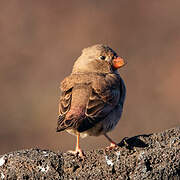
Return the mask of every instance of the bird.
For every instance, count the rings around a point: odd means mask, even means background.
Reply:
[[[57,126],[57,132],[66,131],[71,134],[76,136],[77,140],[76,144],[75,151],[69,151],[70,153],[77,154],[81,157],[83,157],[84,153],[80,146],[80,137],[83,138],[89,136],[95,136],[104,135],[110,142],[110,146],[106,148],[112,149],[118,145],[106,134],[110,131],[114,129],[122,115],[123,107],[126,95],[126,88],[125,84],[118,71],[119,68],[123,67],[126,63],[124,59],[116,54],[116,52],[107,45],[100,44],[96,44],[82,50],[82,54],[80,56],[75,62],[72,69],[72,73],[63,80],[60,85],[61,93],[59,100],[59,112]]]

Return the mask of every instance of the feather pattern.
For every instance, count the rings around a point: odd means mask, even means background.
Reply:
[[[59,104],[59,118],[57,131],[61,131],[68,128],[72,128],[77,130],[78,132],[82,132],[87,130],[91,128],[99,122],[104,120],[113,110],[119,103],[123,104],[125,96],[121,91],[124,91],[122,85],[124,85],[123,81],[118,74],[112,73],[105,74],[103,73],[82,73],[78,74],[72,74],[66,78],[61,84],[61,90],[62,92]]]

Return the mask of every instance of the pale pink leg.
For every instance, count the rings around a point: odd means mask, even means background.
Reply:
[[[77,139],[75,151],[67,151],[73,154],[79,154],[80,157],[84,157],[83,151],[81,149],[79,145],[79,140],[80,136],[81,135],[77,134]]]
[[[118,146],[107,134],[104,134],[104,135],[110,142],[110,146],[106,147],[106,150],[110,150]]]

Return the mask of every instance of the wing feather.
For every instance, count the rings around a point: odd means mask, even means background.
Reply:
[[[104,119],[119,103],[123,105],[125,97],[125,86],[122,80],[119,75],[114,73],[110,74],[90,73],[82,73],[80,74],[72,74],[64,79],[61,84],[61,95],[59,105],[59,115],[57,131],[61,131],[69,127],[76,129],[80,132],[86,131],[91,128],[96,124]],[[70,111],[71,107],[72,97],[73,88],[76,87],[77,83],[86,85],[91,88],[89,98],[86,105],[84,116],[79,117],[75,118],[74,117],[70,118],[66,118],[66,114]]]
[[[119,76],[115,74],[108,74],[105,76],[101,76],[101,78],[97,78],[95,79],[97,80],[92,83],[92,92],[89,98],[89,101],[87,105],[86,112],[86,118],[84,118],[81,122],[78,127],[78,131],[81,132],[85,131],[91,128],[97,123],[101,121],[119,104],[121,98],[122,92],[121,93],[122,86],[121,88],[122,82],[120,76]]]

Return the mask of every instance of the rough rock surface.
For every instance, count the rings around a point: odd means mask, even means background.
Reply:
[[[9,180],[37,179],[41,180],[46,179],[50,180],[67,179],[125,179],[129,180],[154,179],[180,179],[180,127],[175,127],[177,128],[170,129],[160,133],[156,133],[148,135],[139,135],[131,138],[127,138],[120,143],[118,148],[107,152],[102,149],[89,151],[85,152],[85,159],[80,159],[79,157],[66,153],[62,153],[60,152],[56,153],[49,150],[31,149],[8,153],[0,156],[0,179]]]

